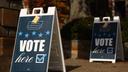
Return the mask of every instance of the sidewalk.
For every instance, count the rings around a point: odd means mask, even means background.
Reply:
[[[126,62],[118,62],[114,64],[113,64],[110,62],[95,62],[91,63],[87,60],[83,59],[68,59],[65,61],[66,63],[67,72],[128,72],[128,61]]]

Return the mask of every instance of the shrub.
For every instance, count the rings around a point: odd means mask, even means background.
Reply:
[[[128,40],[128,18],[125,18],[121,20],[121,24],[122,36],[123,42],[127,42]]]
[[[92,17],[89,17],[85,18],[81,18],[75,19],[68,23],[63,27],[61,31],[62,37],[62,38],[67,39],[79,39],[80,41],[80,39],[84,40],[91,39],[91,30],[93,22],[93,18]]]

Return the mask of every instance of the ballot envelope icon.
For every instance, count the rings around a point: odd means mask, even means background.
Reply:
[[[36,24],[31,21],[28,21],[27,28],[29,30],[40,30],[43,24],[43,21],[40,21],[37,23]]]

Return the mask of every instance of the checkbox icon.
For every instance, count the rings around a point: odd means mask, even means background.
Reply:
[[[45,59],[45,56],[46,58],[47,54],[37,54],[36,57],[36,61],[34,62],[39,63],[44,63]]]
[[[107,49],[107,53],[112,54],[113,53],[113,49],[114,48],[110,47],[108,48]]]

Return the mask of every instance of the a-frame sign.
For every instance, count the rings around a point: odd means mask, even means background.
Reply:
[[[54,71],[59,72],[66,72],[65,67],[63,52],[62,47],[61,38],[60,34],[58,18],[56,8],[54,7],[49,7],[47,13],[43,13],[43,8],[34,8],[32,14],[28,14],[27,15],[28,11],[27,9],[21,9],[18,25],[16,37],[14,49],[11,66],[10,68],[10,72],[50,72]]]
[[[115,63],[117,58],[118,58],[122,60],[124,59],[123,48],[122,42],[121,31],[120,21],[119,16],[115,16],[114,18],[113,16],[113,20],[110,20],[110,17],[104,17],[102,21],[101,21],[99,17],[96,17],[94,20],[93,30],[91,31],[93,31],[92,36],[92,40],[90,54],[90,62],[97,61],[112,61],[110,62]]]

